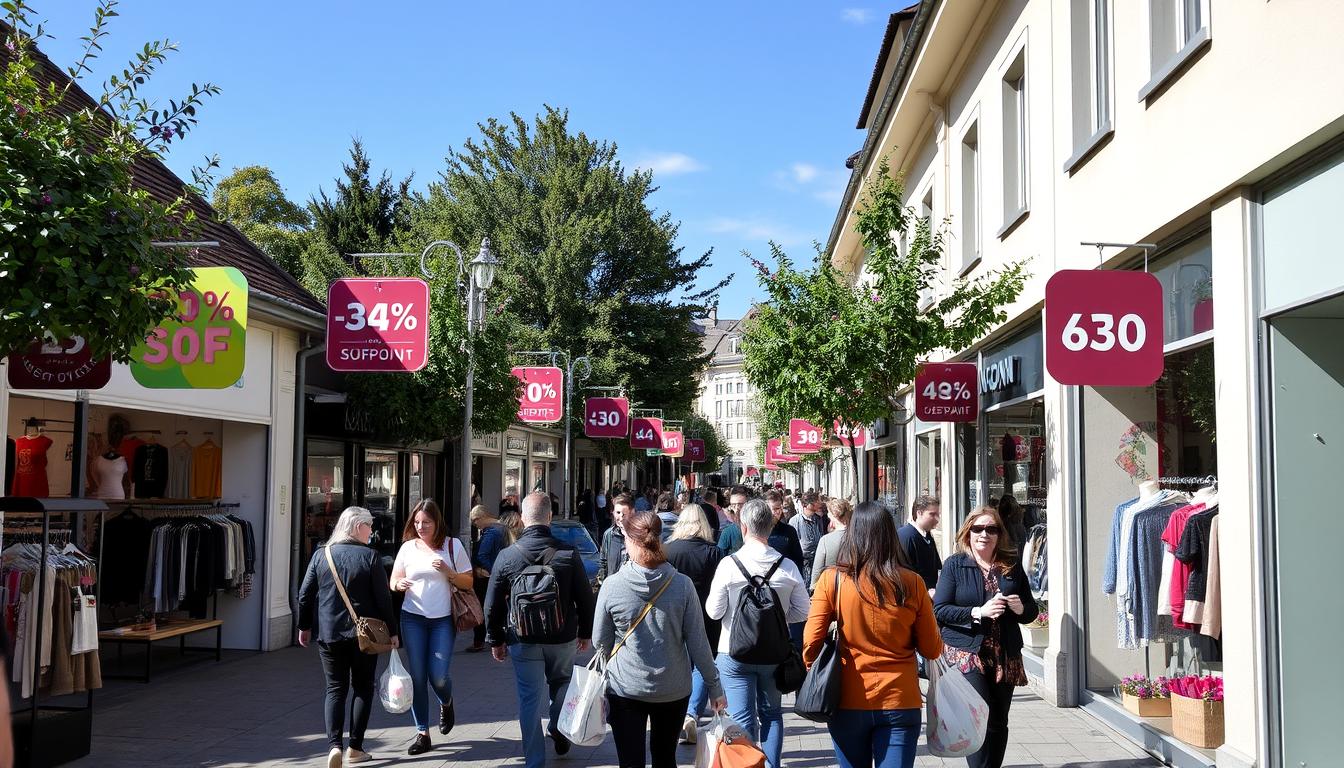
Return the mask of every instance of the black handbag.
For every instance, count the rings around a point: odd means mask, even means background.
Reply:
[[[814,722],[828,722],[838,710],[840,702],[841,666],[840,656],[843,642],[841,605],[839,591],[840,582],[838,569],[836,569],[834,591],[837,621],[825,640],[818,656],[808,670],[795,699],[795,712],[801,717]]]
[[[799,650],[793,649],[788,658],[777,667],[774,674],[774,679],[778,690],[783,694],[793,693],[799,690],[804,682],[807,670]]]

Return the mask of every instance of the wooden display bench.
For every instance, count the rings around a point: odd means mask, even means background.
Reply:
[[[143,675],[103,674],[107,679],[133,679],[149,683],[152,671],[152,647],[153,643],[178,637],[182,656],[190,652],[210,652],[209,648],[189,648],[186,644],[186,636],[213,629],[215,633],[214,658],[217,663],[222,658],[222,619],[175,619],[170,620],[159,620],[154,630],[134,630],[127,628],[99,631],[99,643],[118,643],[117,666],[121,670],[124,644],[142,644],[145,650],[145,666]]]

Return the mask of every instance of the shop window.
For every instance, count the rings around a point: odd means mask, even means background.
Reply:
[[[1150,272],[1162,283],[1165,300],[1164,342],[1169,344],[1213,330],[1212,254],[1210,236],[1206,233],[1154,262]]]
[[[346,486],[345,480],[344,445],[340,443],[320,441],[309,441],[307,448],[305,503],[305,532],[304,563],[310,558],[317,544],[328,539],[340,514],[346,506],[345,496]]]
[[[930,496],[942,500],[942,440],[941,431],[935,430],[918,435],[916,439],[916,476],[915,480],[916,496]]]
[[[963,473],[963,493],[956,523],[959,525],[966,515],[984,503],[980,488],[981,482],[978,441],[978,430],[975,424],[966,423],[958,425],[957,432],[958,445]]]
[[[364,471],[364,505],[371,513],[374,520],[374,534],[369,544],[386,557],[394,557],[400,545],[401,534],[398,515],[397,498],[399,490],[398,465],[398,453],[390,451],[370,451],[365,452]]]
[[[523,460],[514,458],[505,458],[504,485],[504,496],[514,496],[516,501],[521,489],[523,488]]]
[[[1206,591],[1207,554],[1218,545],[1212,526],[1217,514],[1214,358],[1211,344],[1167,355],[1164,376],[1151,388],[1082,388],[1084,524],[1086,687],[1095,694],[1115,698],[1122,677],[1221,673],[1221,629],[1203,620],[1220,612],[1218,594]],[[1151,725],[1165,729],[1167,720],[1150,721]]]
[[[1043,516],[1047,492],[1044,409],[1043,400],[1037,399],[988,413],[986,437],[988,454],[988,503],[996,505],[1004,495],[1012,496],[1015,501],[1024,507],[1036,507]]]
[[[873,486],[875,498],[899,514],[904,505],[901,495],[901,471],[899,459],[899,447],[892,445],[875,451],[874,474]]]
[[[547,489],[546,466],[546,462],[542,461],[533,461],[531,464],[531,481],[530,492],[545,492]]]

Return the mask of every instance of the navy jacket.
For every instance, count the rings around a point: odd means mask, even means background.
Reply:
[[[800,573],[809,573],[810,563],[806,563],[798,532],[794,527],[783,521],[779,521],[775,525],[768,538],[768,544],[778,552],[791,560],[798,566]]]
[[[387,624],[391,635],[399,635],[397,612],[394,611],[387,572],[382,566],[378,551],[357,542],[351,541],[331,545],[333,558],[352,605],[361,618],[380,619]],[[356,635],[353,621],[337,589],[325,554],[327,545],[321,545],[314,552],[299,591],[297,625],[300,630],[316,630],[314,639],[326,643],[354,639]]]
[[[1026,575],[1019,564],[1014,564],[1008,572],[1000,576],[1000,590],[1004,595],[1017,594],[1022,600],[1024,610],[1020,616],[1007,609],[998,620],[986,617],[974,622],[971,613],[972,608],[982,606],[993,596],[985,592],[983,574],[972,556],[966,553],[959,553],[952,556],[945,562],[938,581],[934,598],[935,613],[944,642],[951,647],[977,652],[989,627],[996,621],[1004,624],[1000,639],[1007,656],[1018,656],[1024,643],[1018,625],[1030,623],[1037,617],[1039,609],[1032,595]]]
[[[898,529],[898,536],[909,567],[922,577],[928,589],[936,589],[943,562],[938,552],[936,542],[927,540],[922,532],[911,523],[906,523]]]
[[[578,550],[552,536],[550,526],[534,525],[525,529],[516,542],[502,551],[496,561],[489,580],[484,607],[487,645],[495,646],[517,642],[516,635],[507,627],[512,579],[526,567],[540,563],[547,548],[556,550],[549,564],[555,571],[561,605],[564,614],[562,628],[552,636],[535,641],[541,644],[571,643],[576,637],[591,638],[594,616],[595,598]]]

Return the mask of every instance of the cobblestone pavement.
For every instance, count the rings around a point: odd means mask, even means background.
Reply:
[[[114,682],[95,697],[93,754],[71,765],[85,767],[160,766],[267,767],[326,765],[322,709],[323,681],[316,651],[293,648],[267,654],[229,654],[222,663],[198,662],[174,668],[176,649],[163,649],[163,669],[151,683]],[[494,662],[487,654],[462,653],[460,643],[452,668],[458,723],[448,738],[431,729],[435,750],[413,758],[404,752],[414,734],[409,715],[389,715],[376,705],[364,746],[377,758],[370,765],[414,766],[418,768],[479,768],[522,765],[512,668]],[[1023,689],[1014,704],[1007,766],[1058,766],[1106,768],[1137,768],[1158,765],[1151,758],[1081,711],[1056,709]],[[785,765],[791,768],[818,768],[837,764],[824,727],[786,715]],[[550,766],[617,766],[611,738],[595,748],[575,747],[564,759],[549,755]],[[932,756],[921,746],[917,766],[964,766],[964,760],[943,760]],[[694,765],[693,748],[682,746],[679,764]]]

